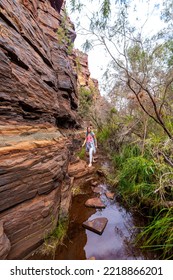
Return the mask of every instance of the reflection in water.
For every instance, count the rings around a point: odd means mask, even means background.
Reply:
[[[91,220],[98,217],[105,217],[108,219],[108,223],[102,235],[101,236],[97,235],[90,231],[86,229],[87,238],[87,242],[84,248],[86,253],[86,258],[89,258],[93,256],[97,259],[103,259],[107,260],[116,259],[116,260],[121,259],[142,259],[142,256],[135,256],[134,248],[128,242],[131,238],[131,230],[134,226],[133,224],[133,220],[132,216],[115,201],[116,200],[112,201],[106,198],[107,197],[102,193],[101,198],[104,202],[107,205],[105,209],[97,211],[90,218]],[[106,191],[107,187],[108,186],[104,185],[103,187]]]
[[[99,194],[93,193],[90,186],[84,186],[85,193],[77,196],[73,198],[72,207],[70,211],[70,224],[66,239],[63,245],[58,246],[55,255],[55,259],[60,260],[80,260],[95,257],[95,259],[105,260],[142,259],[147,259],[147,256],[144,256],[141,251],[136,248],[133,244],[134,234],[135,233],[133,216],[124,209],[116,200],[116,197],[113,201],[107,198],[104,193],[110,189],[106,184],[98,184],[102,189],[100,197],[102,201],[106,204],[106,208],[102,210],[84,207],[87,199],[95,196],[99,196]],[[99,235],[82,227],[82,223],[87,220],[92,220],[98,217],[105,217],[109,220],[102,235]],[[31,257],[33,259],[44,259],[46,258],[38,254]],[[52,259],[49,255],[46,259]]]
[[[99,260],[105,260],[132,259],[146,259],[139,250],[132,245],[132,241],[134,232],[133,218],[131,214],[127,212],[124,208],[120,206],[116,199],[113,201],[109,199],[105,196],[104,192],[108,190],[108,186],[105,184],[100,184],[103,190],[101,197],[102,201],[106,204],[106,208],[96,210],[84,207],[84,204],[87,199],[92,196],[96,196],[97,194],[84,195],[80,195],[74,198],[71,214],[71,225],[68,234],[68,239],[66,240],[64,245],[59,247],[56,252],[56,259],[68,259],[75,260],[87,259],[93,257]],[[107,225],[102,235],[99,235],[86,229],[82,228],[82,223],[87,220],[92,220],[98,217],[106,217],[108,221]]]

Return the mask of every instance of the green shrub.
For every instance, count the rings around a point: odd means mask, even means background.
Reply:
[[[129,158],[139,156],[141,153],[140,148],[136,145],[127,145],[123,147],[121,152],[118,154],[114,154],[112,157],[113,165],[114,163],[115,167],[121,168],[125,161]]]
[[[106,143],[106,140],[108,140],[110,136],[111,132],[110,128],[108,127],[110,126],[105,126],[101,129],[103,130],[100,130],[97,134],[98,141],[101,143]]]

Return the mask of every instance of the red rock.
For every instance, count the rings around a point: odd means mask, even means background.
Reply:
[[[4,230],[11,244],[11,249],[7,257],[9,259],[20,259],[24,257],[39,245],[44,239],[51,230],[56,226],[58,218],[59,211],[60,197],[60,190],[61,189],[57,188],[48,195],[38,196],[31,200],[23,203],[15,207],[15,212],[13,208],[12,208],[0,214],[0,219],[4,225]],[[49,215],[43,215],[45,209]]]
[[[83,227],[85,227],[85,228],[101,235],[103,232],[107,224],[108,220],[107,218],[102,217],[100,218],[96,218],[90,221],[87,221],[83,223]]]
[[[70,163],[68,167],[68,172],[69,176],[73,176],[75,177],[79,175],[80,173],[81,175],[84,174],[84,175],[87,174],[86,163],[85,161],[81,160],[73,164],[72,162],[72,164]]]
[[[9,252],[11,247],[10,242],[5,233],[4,232],[3,224],[4,223],[0,222],[0,260],[6,259],[7,256]]]
[[[22,122],[35,121],[35,123],[44,123],[45,121],[65,127],[71,127],[76,124],[77,116],[76,110],[78,106],[77,93],[77,78],[73,70],[71,59],[67,53],[67,46],[60,46],[58,39],[57,30],[62,19],[60,14],[53,9],[49,1],[24,1],[22,5],[21,0],[12,1],[10,0],[1,0],[1,12],[3,15],[1,22],[0,43],[0,72],[4,74],[0,76],[0,90],[1,104],[0,102],[1,125],[12,121]],[[72,23],[67,23],[67,30],[69,27],[69,36],[73,36]]]
[[[90,184],[95,187],[96,185],[97,187],[98,183],[97,181],[93,182]]]
[[[112,200],[114,199],[115,195],[115,193],[108,192],[104,193],[106,194],[106,197]]]
[[[3,228],[0,235],[0,244],[4,243],[4,247],[0,246],[0,258],[19,259],[24,257],[43,242],[45,235],[55,228],[59,217],[59,209],[64,216],[68,211],[71,201],[71,184],[68,175],[68,165],[71,140],[56,130],[57,127],[68,128],[79,127],[79,118],[77,114],[78,101],[77,84],[77,76],[72,55],[68,56],[68,46],[59,41],[57,31],[63,18],[64,11],[59,12],[62,0],[56,0],[56,7],[51,7],[50,1],[24,0],[1,0],[0,7],[1,18],[0,39],[0,166],[0,219],[3,223]],[[74,26],[67,17],[66,26],[69,38],[73,43],[75,36]],[[85,173],[90,174],[94,170],[86,168],[77,171],[74,177],[81,176]]]
[[[98,187],[92,187],[93,192],[96,193],[102,193],[103,192],[103,188],[100,186],[96,186]]]
[[[85,206],[89,207],[98,208],[105,208],[106,207],[104,203],[102,202],[100,198],[96,197],[94,198],[89,199],[85,202]]]
[[[88,260],[95,260],[97,259],[93,256],[87,259]]]

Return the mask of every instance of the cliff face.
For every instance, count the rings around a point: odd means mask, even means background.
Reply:
[[[69,152],[71,145],[67,131],[60,132],[60,128],[71,128],[78,126],[76,110],[78,106],[77,91],[77,77],[71,65],[71,60],[68,54],[68,45],[59,39],[57,32],[65,16],[65,11],[60,15],[51,5],[50,0],[18,0],[14,1],[8,0],[0,0],[0,7],[0,259],[19,259],[23,258],[43,241],[46,235],[54,229],[60,216],[67,215],[71,197],[70,187],[71,183],[67,172],[69,161]],[[73,26],[66,17],[66,31],[72,42],[75,37]],[[57,10],[61,7],[63,1],[55,1]]]
[[[75,126],[76,122],[77,97],[76,90],[76,76],[73,72],[67,52],[68,50],[63,41],[58,40],[58,36],[57,32],[62,21],[62,17],[55,9],[51,7],[51,3],[47,0],[38,1],[34,0],[18,0],[14,1],[8,0],[1,0],[0,5],[0,17],[1,21],[0,30],[0,90],[0,97],[1,105],[0,109],[1,117],[0,124],[15,122],[20,122],[28,123],[33,120],[38,123],[49,122],[58,126],[69,127]],[[63,1],[54,1],[60,9]],[[74,30],[71,35],[74,37]]]
[[[76,66],[74,66],[74,59],[69,52],[76,35],[73,26],[65,12],[62,0],[14,0],[0,0],[0,7],[0,259],[22,259],[43,242],[44,238],[55,228],[59,219],[67,215],[71,200],[71,179],[68,174],[68,169],[70,158],[70,154],[73,149],[71,137],[72,129],[79,126],[77,113],[78,103],[78,80]],[[86,87],[88,83],[88,66],[84,65]],[[83,60],[79,57],[79,63],[84,64]]]
[[[98,84],[98,81],[90,76],[90,73],[88,65],[88,55],[78,50],[74,50],[73,55],[73,62],[77,73],[78,81],[78,88],[83,87],[90,89],[92,88],[94,93],[94,98],[95,98],[100,95]]]

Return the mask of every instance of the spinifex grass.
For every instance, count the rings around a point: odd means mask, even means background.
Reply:
[[[171,209],[162,209],[159,213],[152,221],[148,226],[144,227],[137,237],[137,243],[141,242],[142,241],[143,246],[142,244],[141,248],[146,249],[148,249],[161,252],[160,259],[172,259],[173,257],[173,208],[169,208]]]

